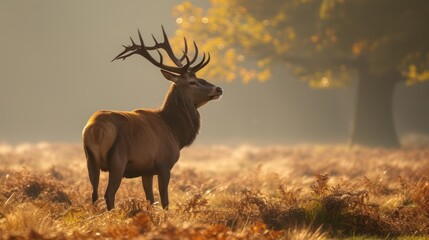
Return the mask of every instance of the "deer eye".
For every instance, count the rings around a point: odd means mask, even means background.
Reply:
[[[189,85],[194,86],[198,86],[197,82],[193,81],[191,81],[190,80]]]

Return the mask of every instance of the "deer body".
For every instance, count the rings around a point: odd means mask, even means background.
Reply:
[[[106,202],[108,210],[114,208],[115,195],[120,185],[122,178],[142,177],[143,186],[147,200],[154,204],[152,181],[154,175],[158,175],[158,184],[163,208],[168,208],[168,185],[170,178],[170,171],[179,158],[181,149],[193,142],[200,128],[200,115],[197,109],[209,101],[220,97],[223,91],[214,85],[196,77],[194,71],[189,70],[191,64],[196,58],[191,61],[186,57],[188,65],[182,66],[178,65],[177,70],[173,67],[168,68],[162,65],[162,56],[160,53],[161,63],[160,67],[169,71],[161,70],[162,74],[173,83],[168,92],[163,105],[159,110],[150,110],[140,109],[132,111],[98,111],[92,115],[83,131],[83,141],[90,181],[93,188],[92,199],[94,203],[98,198],[98,187],[100,170],[109,172],[109,180],[105,195]],[[122,56],[130,50],[126,48],[127,52],[123,52],[114,59],[125,58],[131,55]],[[140,36],[141,44],[137,50],[141,51],[144,45]],[[179,76],[170,72],[181,71]],[[206,64],[203,59],[199,66],[200,67]],[[151,57],[141,53],[146,59]],[[135,49],[134,41],[133,46],[127,47]]]
[[[95,113],[86,127],[84,131],[84,137],[85,151],[90,152],[95,163],[104,171],[122,171],[123,177],[132,178],[148,174],[157,175],[157,170],[156,166],[167,165],[171,168],[174,163],[172,160],[177,160],[178,147],[174,142],[174,138],[165,124],[156,113],[140,110],[140,112],[109,112],[105,111]],[[114,160],[119,161],[117,164],[122,164],[121,168],[112,169],[108,167]],[[118,151],[120,155],[120,159],[114,159],[113,152]],[[169,156],[158,155],[167,152]],[[164,145],[155,144],[160,142],[165,143]]]

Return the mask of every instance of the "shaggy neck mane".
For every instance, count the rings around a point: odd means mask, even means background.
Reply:
[[[180,146],[182,148],[191,144],[195,139],[200,127],[200,117],[199,113],[194,105],[188,97],[179,89],[173,84],[170,88],[160,112],[161,115],[167,123]]]

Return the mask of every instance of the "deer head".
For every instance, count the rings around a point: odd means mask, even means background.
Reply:
[[[125,49],[117,56],[112,61],[120,59],[125,60],[126,58],[135,54],[141,55],[154,65],[160,68],[163,75],[166,79],[172,82],[179,91],[183,91],[184,94],[190,98],[190,99],[197,108],[214,99],[218,99],[223,93],[222,89],[210,83],[203,79],[197,77],[196,73],[204,67],[210,62],[210,54],[207,54],[207,58],[205,52],[198,63],[194,64],[198,58],[198,48],[194,40],[193,42],[194,48],[194,55],[191,60],[188,55],[188,47],[186,38],[184,38],[184,46],[183,55],[179,58],[174,54],[163,26],[162,29],[164,40],[163,42],[158,42],[156,38],[152,35],[155,44],[152,46],[146,46],[139,30],[138,32],[140,43],[140,45],[135,43],[131,37],[131,46],[124,46]],[[160,50],[164,50],[175,66],[168,66],[163,63],[163,55]],[[151,50],[156,50],[159,56],[159,62],[150,54]]]

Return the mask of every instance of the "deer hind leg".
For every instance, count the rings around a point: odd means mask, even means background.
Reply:
[[[84,149],[87,160],[87,167],[91,185],[92,185],[93,190],[92,195],[92,201],[94,204],[97,199],[98,201],[98,187],[99,183],[100,169],[95,160],[94,156],[90,150],[85,146]]]
[[[144,190],[146,196],[146,200],[150,201],[150,204],[152,204],[154,203],[153,186],[153,175],[146,175],[142,176],[142,182]]]
[[[158,175],[158,183],[161,201],[161,202],[163,209],[168,209],[169,201],[168,192],[168,188],[170,177],[170,170],[164,169],[160,171]]]
[[[126,158],[122,157],[115,146],[113,146],[108,157],[107,163],[108,167],[109,175],[108,185],[105,193],[105,197],[107,208],[109,211],[114,208],[115,204],[115,196],[118,189],[121,183],[123,177],[124,171],[126,164]]]

